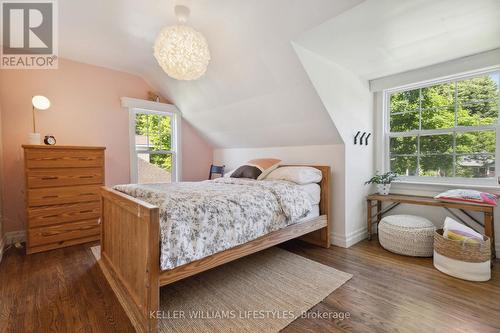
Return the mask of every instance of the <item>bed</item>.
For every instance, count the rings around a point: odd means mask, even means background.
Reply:
[[[321,171],[323,176],[319,186],[319,204],[315,207],[314,202],[306,203],[302,195],[295,193],[294,187],[278,182],[253,181],[230,179],[175,185],[128,185],[118,186],[113,189],[105,187],[101,188],[102,208],[101,233],[101,257],[99,265],[136,329],[141,332],[156,332],[158,327],[159,293],[160,287],[300,236],[306,242],[325,247],[330,246],[330,168],[326,166],[312,166]],[[212,226],[206,221],[216,213],[217,226]],[[210,205],[203,205],[207,197],[211,200]],[[193,216],[192,221],[184,220],[187,216]],[[254,206],[263,206],[254,212]],[[234,214],[241,214],[237,219]]]

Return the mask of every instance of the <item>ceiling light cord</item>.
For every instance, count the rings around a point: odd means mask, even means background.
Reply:
[[[176,5],[174,9],[175,14],[180,24],[181,23],[186,23],[188,19],[190,14],[190,10],[188,7],[181,5]]]

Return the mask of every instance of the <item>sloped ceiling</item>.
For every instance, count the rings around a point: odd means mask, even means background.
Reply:
[[[205,34],[210,47],[212,60],[205,76],[197,81],[176,81],[165,75],[152,57],[152,46],[155,38],[162,26],[176,23],[173,13],[174,1],[160,0],[81,0],[77,1],[59,1],[59,49],[61,57],[126,71],[140,75],[164,95],[169,97],[181,110],[185,118],[192,124],[216,147],[254,147],[342,143],[338,132],[311,84],[289,41],[306,31],[358,4],[361,0],[195,0],[186,3],[192,9],[189,24]]]
[[[413,0],[409,1],[393,0],[368,0],[350,10],[345,12],[302,34],[295,42],[310,51],[321,56],[330,61],[349,70],[364,80],[368,80],[427,66],[498,48],[500,47],[500,0]]]

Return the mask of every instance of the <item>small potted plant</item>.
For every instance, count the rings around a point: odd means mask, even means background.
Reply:
[[[372,184],[376,184],[377,186],[378,193],[382,195],[388,195],[390,191],[391,183],[398,178],[398,174],[394,172],[390,171],[389,172],[382,174],[376,173],[376,175],[366,182],[365,181],[365,185]]]

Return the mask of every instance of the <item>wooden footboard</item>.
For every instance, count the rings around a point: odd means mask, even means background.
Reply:
[[[160,259],[159,212],[158,208],[149,204],[108,188],[102,188],[101,255],[100,266],[136,329],[140,332],[157,332],[158,321],[150,313],[159,310],[159,271]]]

